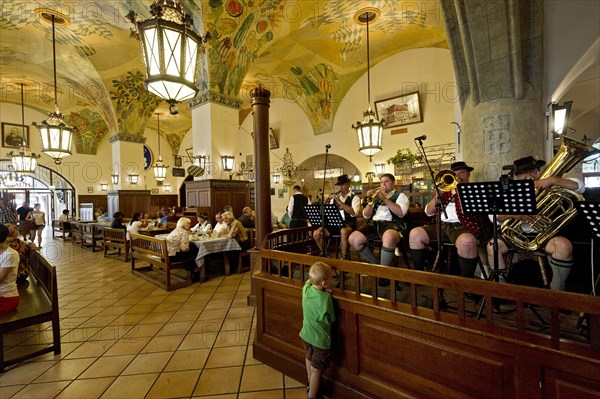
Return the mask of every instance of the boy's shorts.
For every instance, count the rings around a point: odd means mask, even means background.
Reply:
[[[312,366],[316,369],[323,370],[329,367],[330,363],[330,350],[327,350],[316,347],[308,343],[303,340],[303,344],[306,354],[306,358],[310,361]]]

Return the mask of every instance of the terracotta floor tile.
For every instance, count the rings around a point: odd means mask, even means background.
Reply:
[[[116,340],[103,340],[99,341],[92,341],[83,343],[66,357],[68,359],[83,358],[94,357],[95,358],[103,355],[110,347],[116,343]]]
[[[37,378],[33,382],[37,383],[76,379],[81,374],[96,360],[93,358],[87,358],[83,359],[64,359],[59,362]]]
[[[177,311],[172,317],[169,321],[170,322],[195,321],[199,316],[201,312],[201,310],[193,311],[194,310],[189,310],[187,311]]]
[[[190,333],[205,333],[207,332],[218,333],[221,328],[223,321],[222,319],[212,319],[210,320],[199,320],[194,323],[189,332]]]
[[[112,383],[115,379],[115,377],[106,377],[104,378],[96,378],[92,380],[74,380],[69,386],[64,389],[56,399],[80,399],[84,398],[89,399],[94,399],[99,398]]]
[[[227,314],[227,318],[242,317],[252,317],[254,314],[254,310],[256,310],[252,307],[244,306],[246,307],[231,308]]]
[[[248,345],[250,333],[250,330],[234,330],[230,331],[221,331],[216,338],[214,346],[216,347],[235,346],[244,345]]]
[[[164,327],[165,323],[155,323],[153,324],[138,324],[134,326],[126,333],[125,338],[149,337],[153,337]]]
[[[147,315],[139,322],[140,324],[157,323],[161,322],[165,323],[166,322],[172,317],[173,313],[171,312],[166,312],[154,313],[154,312]]]
[[[285,389],[285,398],[288,399],[306,399],[307,395],[306,386],[302,386],[304,387],[297,388],[293,388]],[[240,399],[242,398],[240,395]]]
[[[23,388],[27,386],[25,385],[10,385],[12,386],[0,387],[0,398],[10,398],[19,391]]]
[[[185,336],[186,335],[172,335],[168,336],[159,336],[152,338],[150,342],[144,347],[140,353],[157,352],[172,352],[178,349],[178,348]]]
[[[118,377],[136,356],[131,354],[132,355],[108,356],[98,358],[91,366],[86,369],[84,373],[79,376],[80,379],[107,377]]]
[[[251,317],[237,317],[233,318],[227,317],[224,322],[221,329],[222,331],[241,330],[249,330],[252,328],[252,324],[253,318]]]
[[[41,362],[36,362],[20,364],[16,365],[12,368],[1,375],[0,382],[0,386],[16,385],[21,384],[28,384],[37,378],[57,363],[56,361],[45,361]]]
[[[194,390],[194,395],[198,396],[203,395],[212,395],[238,392],[239,384],[242,371],[242,367],[227,367],[229,368],[204,369]]]
[[[220,319],[224,319],[227,313],[228,309],[227,308],[223,308],[221,309],[205,309],[200,315],[198,319],[199,320],[207,320]]]
[[[150,341],[152,337],[137,337],[131,338],[127,337],[120,340],[111,347],[105,354],[107,356],[119,355],[134,354],[138,354]]]
[[[207,362],[205,368],[229,367],[234,366],[241,366],[244,364],[244,360],[246,353],[246,346],[232,346],[234,347],[213,348],[211,352]]]
[[[280,399],[284,397],[283,390],[279,389],[280,390],[272,390],[262,391],[250,392],[240,393],[238,397],[240,399]],[[306,397],[306,390],[305,394],[303,399]]]
[[[147,396],[149,398],[169,398],[190,397],[198,380],[200,374],[200,370],[189,370],[187,371],[165,372],[161,374],[151,389]]]
[[[136,356],[122,373],[122,375],[140,374],[161,372],[169,361],[173,354],[173,352],[159,352],[155,353],[143,353]]]
[[[53,398],[57,395],[66,387],[70,384],[70,381],[55,381],[57,382],[36,383],[28,385],[21,390],[10,399],[44,399]]]
[[[123,376],[118,377],[114,381],[101,397],[105,399],[111,398],[120,399],[130,399],[144,398],[159,375],[157,372],[152,374],[147,374]]]
[[[306,385],[302,382],[296,380],[290,377],[284,375],[284,385],[286,389],[297,388],[301,387],[305,390]]]
[[[192,350],[179,350],[174,353],[164,370],[166,372],[172,371],[195,370],[203,369],[210,352],[210,349],[196,349]]]
[[[217,333],[199,333],[197,334],[188,334],[183,340],[180,345],[179,350],[201,349],[206,348],[210,348],[213,346],[217,336]]]
[[[167,335],[176,335],[187,334],[191,327],[192,327],[193,323],[192,321],[186,321],[178,322],[168,321],[163,327],[157,334],[158,336]]]
[[[283,374],[280,372],[265,365],[253,365],[244,367],[240,392],[253,391],[259,391],[275,389],[283,389]]]

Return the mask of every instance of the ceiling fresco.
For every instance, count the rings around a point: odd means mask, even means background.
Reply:
[[[331,131],[337,108],[349,89],[367,70],[365,27],[355,24],[353,17],[359,9],[369,6],[381,10],[381,18],[370,26],[371,66],[398,52],[423,47],[448,47],[438,1],[354,0],[182,0],[184,7],[193,17],[196,31],[201,34],[209,30],[211,34],[200,70],[199,89],[242,101],[241,118],[250,112],[249,91],[260,82],[271,90],[273,98],[284,98],[297,103],[306,114],[316,135]],[[168,104],[143,89],[144,76],[140,45],[130,34],[131,23],[124,17],[132,9],[144,19],[149,17],[151,0],[122,0],[118,1],[57,1],[44,3],[44,7],[55,9],[68,16],[72,22],[67,26],[56,26],[58,105],[66,120],[79,130],[75,139],[76,153],[95,154],[100,142],[117,133],[144,135],[147,124],[153,132],[156,128],[154,112],[168,113]],[[40,19],[34,10],[40,3],[17,0],[2,0],[0,20],[0,82],[3,102],[20,104],[18,82],[26,82],[26,106],[45,113],[52,109],[54,100],[51,26]],[[178,153],[181,140],[191,127],[191,111],[180,103],[178,115],[161,121],[161,132],[174,153]]]

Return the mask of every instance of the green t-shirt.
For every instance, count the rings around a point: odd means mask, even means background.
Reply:
[[[303,287],[302,301],[303,315],[303,326],[299,335],[306,342],[316,347],[323,349],[329,349],[331,345],[331,325],[335,320],[335,316],[332,298],[330,294],[326,291],[317,290],[312,285],[309,279]]]

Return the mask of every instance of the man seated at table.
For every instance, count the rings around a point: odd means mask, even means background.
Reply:
[[[189,239],[191,224],[190,218],[179,218],[175,229],[167,236],[166,240],[169,259],[174,262],[183,262],[186,270],[194,270],[196,267],[196,257],[198,253],[198,247],[189,244]]]
[[[191,231],[196,233],[202,235],[210,234],[212,231],[212,225],[209,223],[207,213],[203,212],[198,215],[197,220],[198,221],[196,225],[195,226],[191,228]]]
[[[230,238],[234,238],[240,246],[242,251],[249,249],[250,245],[250,241],[246,232],[246,230],[239,221],[235,219],[232,212],[224,212],[222,215],[225,222],[228,228],[226,232],[218,235],[219,237]],[[231,273],[235,271],[237,267],[237,262],[239,251],[229,251],[227,254],[229,261]]]
[[[223,213],[224,212],[220,211],[216,213],[215,217],[216,223],[213,229],[213,237],[218,237],[223,233],[227,233],[228,227],[226,223],[224,222]]]
[[[58,220],[62,222],[64,232],[65,231],[69,231],[68,237],[72,237],[71,231],[71,227],[70,220],[68,216],[69,215],[69,211],[68,209],[64,209],[58,219]]]
[[[255,228],[254,211],[249,207],[244,207],[243,212],[243,213],[238,220],[241,222],[244,227],[249,228]]]

